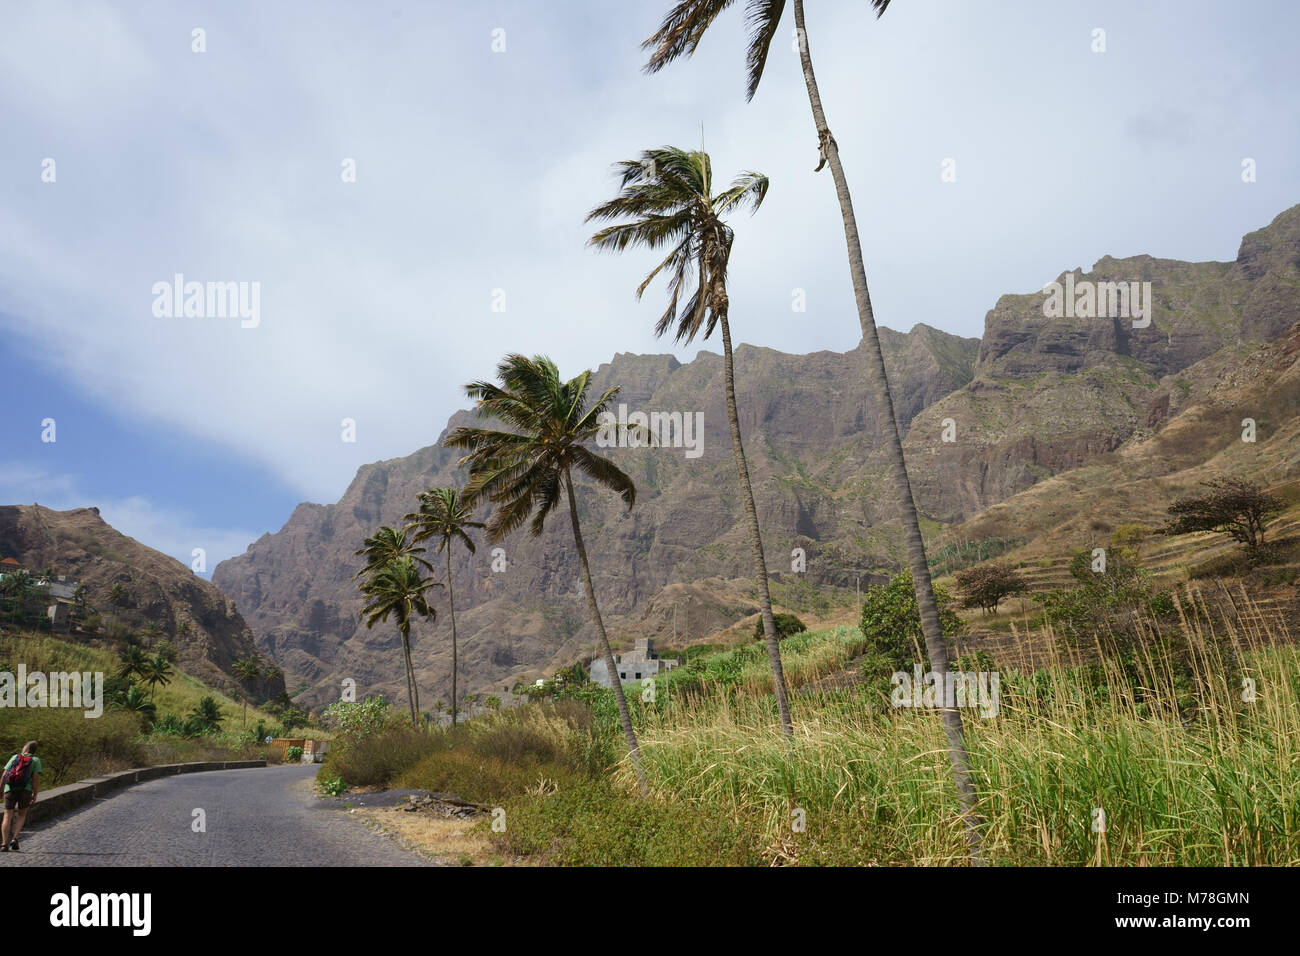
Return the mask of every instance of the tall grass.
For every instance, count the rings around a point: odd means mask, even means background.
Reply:
[[[1047,632],[1025,637],[1027,668],[1002,664],[999,715],[985,720],[972,710],[965,724],[981,811],[987,821],[986,852],[995,863],[1070,865],[1290,865],[1300,862],[1300,659],[1282,620],[1265,618],[1247,595],[1234,596],[1227,616],[1210,614],[1204,598],[1192,593],[1180,601],[1176,634],[1156,621],[1145,622],[1141,638],[1127,661],[1116,660],[1107,647],[1075,649]],[[640,736],[646,771],[658,796],[721,809],[736,819],[758,820],[773,857],[804,862],[941,864],[964,862],[967,855],[937,712],[882,709],[879,702],[852,690],[795,697],[796,738],[787,748],[763,697],[736,693],[719,683],[697,687],[692,705],[646,715]],[[829,665],[808,635],[808,646],[791,655],[814,673]],[[855,644],[847,635],[822,633],[821,644],[848,654]],[[627,766],[614,772],[621,788],[632,785]],[[1254,680],[1255,699],[1243,701],[1245,679]],[[743,666],[734,676],[740,686],[752,687]]]

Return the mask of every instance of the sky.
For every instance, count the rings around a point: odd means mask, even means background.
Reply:
[[[640,47],[670,3],[549,0],[510,2],[95,2],[0,0],[0,503],[97,508],[114,527],[188,564],[203,549],[203,574],[286,520],[298,501],[336,502],[363,463],[406,455],[435,441],[471,380],[489,378],[505,351],[550,354],[568,376],[624,353],[673,353],[686,362],[714,340],[677,348],[652,334],[665,300],[658,284],[638,304],[633,291],[658,258],[644,250],[613,257],[587,248],[586,212],[616,193],[612,164],[663,144],[708,149],[719,188],[743,169],[766,173],[772,186],[760,211],[738,215],[728,283],[735,339],[791,352],[852,349],[860,340],[837,201],[828,170],[816,174],[817,146],[787,9],[757,97],[745,102],[743,3],[721,16],[692,58],[647,77]],[[1300,70],[1293,64],[1300,7],[1291,1],[1083,0],[897,0],[878,21],[865,1],[808,0],[808,36],[825,108],[850,180],[878,324],[905,331],[918,323],[975,337],[1000,294],[1033,292],[1065,271],[1109,255],[1233,260],[1241,238],[1300,200]],[[249,308],[241,315],[189,315],[160,299],[179,274],[184,282],[239,283]],[[1254,160],[1255,182],[1242,182],[1243,160]]]

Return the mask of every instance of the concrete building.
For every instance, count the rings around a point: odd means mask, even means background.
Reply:
[[[615,662],[619,672],[620,683],[632,683],[651,678],[678,666],[680,661],[673,659],[661,659],[654,650],[652,639],[637,639],[633,651],[615,655]],[[605,658],[601,656],[594,659],[590,665],[590,679],[604,687],[613,687],[612,682],[608,676]]]

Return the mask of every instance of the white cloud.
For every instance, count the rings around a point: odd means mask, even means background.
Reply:
[[[585,211],[614,191],[609,165],[652,145],[706,143],[721,181],[744,167],[765,171],[774,182],[762,212],[738,221],[731,291],[738,339],[794,351],[852,348],[859,335],[830,173],[812,174],[817,146],[786,21],[755,103],[743,102],[743,18],[732,10],[691,60],[646,78],[637,45],[661,13],[600,6],[558,28],[549,5],[507,4],[486,17],[470,5],[418,6],[383,18],[372,7],[328,4],[305,19],[297,8],[237,2],[203,9],[209,53],[188,52],[194,12],[155,2],[128,6],[27,4],[0,44],[0,283],[13,336],[66,380],[120,414],[163,422],[267,467],[309,499],[335,501],[359,465],[431,443],[469,380],[489,375],[503,351],[550,352],[567,373],[599,364],[617,351],[671,351],[649,331],[663,304],[659,288],[637,305],[632,290],[654,261],[650,253],[602,257],[585,248]],[[1037,277],[1107,253],[1230,258],[1241,233],[1271,220],[1293,182],[1262,183],[1247,199],[1222,197],[1194,230],[1183,225],[1186,202],[1204,197],[1210,161],[1174,163],[1162,144],[1157,172],[1142,169],[1143,154],[1114,155],[1133,84],[1159,75],[1159,95],[1197,131],[1208,127],[1190,90],[1244,60],[1238,41],[1188,60],[1178,31],[1216,31],[1230,12],[1196,18],[1106,5],[1112,53],[1090,58],[1078,15],[1027,2],[1009,4],[997,20],[964,3],[941,9],[902,5],[877,22],[866,4],[817,6],[809,24],[825,102],[853,187],[878,323],[903,330],[920,321],[975,336],[999,293],[1034,289]],[[151,285],[178,272],[190,279],[261,282],[262,325],[241,330],[237,320],[153,318]],[[1295,129],[1247,104],[1228,150],[1251,156],[1294,145]],[[940,184],[939,161],[958,159],[959,184]],[[39,160],[58,159],[58,183],[39,184]],[[490,53],[490,29],[508,29],[508,53]],[[793,320],[791,288],[806,289],[809,311]],[[357,159],[357,183],[339,181],[343,158]],[[342,418],[357,420],[357,444],[340,441]],[[489,311],[494,288],[507,290],[507,312]],[[1081,83],[1091,97],[1078,116],[1072,106]]]

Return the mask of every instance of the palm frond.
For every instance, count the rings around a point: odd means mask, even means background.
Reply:
[[[777,32],[785,4],[785,0],[751,0],[745,12],[750,31],[750,39],[747,55],[746,70],[747,74],[746,99],[751,101],[761,80],[772,41]]]
[[[655,33],[641,45],[651,54],[644,68],[647,73],[655,73],[677,58],[693,54],[705,32],[720,13],[730,6],[733,0],[682,0],[672,8]]]
[[[607,459],[592,452],[588,449],[579,447],[574,451],[573,466],[602,486],[617,493],[631,510],[635,501],[636,490],[632,479],[612,462]]]

